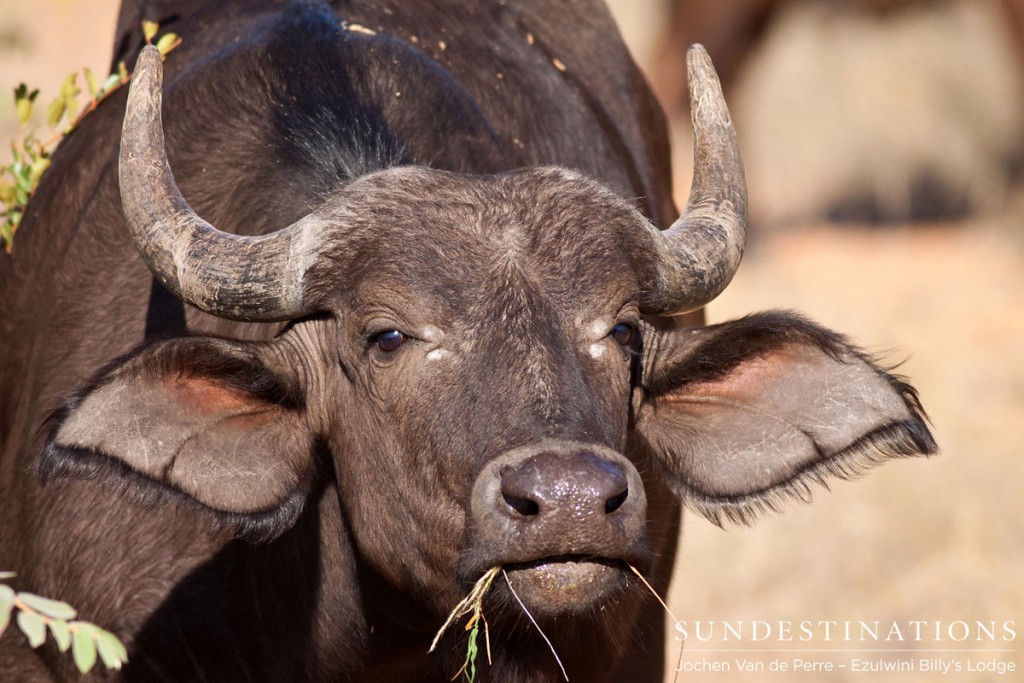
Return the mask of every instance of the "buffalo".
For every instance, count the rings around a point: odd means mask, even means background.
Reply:
[[[709,58],[699,46],[689,51],[696,171],[688,205],[680,217],[673,212],[665,123],[604,7],[595,2],[282,2],[124,2],[114,59],[143,46],[139,18],[156,19],[185,39],[163,65],[155,47],[142,49],[130,85],[95,110],[57,151],[0,271],[0,506],[0,567],[16,570],[20,587],[65,599],[126,641],[130,662],[112,677],[128,681],[442,681],[457,675],[466,657],[466,631],[450,628],[433,654],[428,647],[450,610],[493,567],[502,571],[482,601],[493,663],[477,662],[480,680],[519,681],[575,681],[660,681],[665,619],[633,569],[663,593],[667,590],[683,504],[717,521],[745,522],[832,476],[846,477],[889,457],[931,453],[935,448],[915,391],[841,336],[792,313],[775,311],[702,328],[698,311],[729,284],[745,248],[746,190],[736,137]],[[0,640],[0,670],[20,681],[75,680],[73,664],[53,647],[33,652],[10,634]]]

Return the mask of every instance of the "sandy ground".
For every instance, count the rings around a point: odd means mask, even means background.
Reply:
[[[935,458],[888,463],[855,483],[839,482],[809,505],[794,504],[785,514],[764,518],[751,528],[719,529],[689,514],[669,605],[679,618],[692,625],[695,621],[868,621],[1015,622],[1019,636],[1011,642],[884,642],[880,645],[828,642],[698,643],[691,638],[683,662],[719,661],[731,663],[732,673],[682,673],[684,681],[845,681],[1018,680],[1024,663],[1024,509],[1024,459],[1019,455],[1024,427],[1024,253],[1020,213],[1009,204],[993,216],[965,224],[883,230],[817,224],[757,235],[735,282],[708,310],[712,323],[769,308],[792,308],[847,334],[894,363],[919,387],[943,453]],[[112,0],[0,1],[0,85],[24,80],[44,88],[43,103],[55,91],[62,76],[87,64],[100,74],[106,67],[117,4]],[[1017,676],[962,672],[943,677],[933,673],[855,674],[849,668],[853,657],[896,661],[935,657],[962,663],[990,658],[1017,663]],[[848,665],[830,673],[738,673],[734,662],[739,656],[767,663],[802,658]],[[677,661],[678,643],[669,642],[669,681]],[[703,652],[698,651],[758,647],[769,652]],[[0,99],[0,118],[9,122],[12,106]],[[0,130],[7,139],[15,128],[6,122]],[[970,650],[927,654],[927,649]],[[1012,651],[984,655],[984,648]],[[825,652],[791,652],[798,648]]]

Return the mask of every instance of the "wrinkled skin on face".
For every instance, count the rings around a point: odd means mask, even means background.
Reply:
[[[358,546],[404,590],[438,600],[438,608],[451,605],[463,587],[451,584],[461,557],[478,542],[469,512],[473,483],[486,465],[513,450],[548,442],[556,449],[570,443],[621,454],[625,446],[633,361],[640,345],[637,333],[616,340],[615,330],[639,331],[637,274],[625,254],[609,239],[623,222],[644,220],[628,206],[578,178],[549,172],[502,177],[486,182],[449,178],[431,179],[450,187],[431,187],[430,196],[454,197],[452,202],[420,202],[396,192],[394,204],[376,205],[371,220],[384,229],[373,237],[390,245],[388,260],[360,257],[374,246],[354,244],[351,257],[355,286],[337,297],[336,312],[315,337],[333,373],[323,384],[336,389],[327,400],[331,451],[338,455],[341,495],[351,513]],[[459,237],[447,243],[428,242],[410,235],[409,225]],[[583,222],[574,208],[585,196],[596,208]],[[489,567],[471,563],[461,578],[473,580]],[[382,342],[396,331],[405,340],[394,350]],[[460,544],[437,544],[436,538],[461,539]],[[542,559],[527,552],[520,561]],[[360,491],[377,491],[377,496],[358,495]]]
[[[345,189],[345,202],[328,200],[317,212],[319,221],[344,226],[345,239],[329,243],[306,279],[323,310],[289,325],[274,342],[250,343],[200,337],[153,343],[108,366],[58,417],[40,468],[44,478],[92,476],[194,505],[251,537],[271,539],[290,527],[303,509],[316,469],[315,453],[328,453],[346,533],[357,556],[394,595],[413,602],[428,617],[412,627],[423,642],[475,580],[492,566],[501,566],[528,610],[551,628],[563,626],[589,645],[570,650],[569,661],[624,643],[642,600],[627,563],[647,574],[672,558],[660,557],[678,500],[688,502],[713,519],[745,520],[831,474],[846,476],[883,458],[934,451],[915,392],[840,337],[790,313],[764,314],[709,328],[682,328],[640,314],[652,228],[634,208],[598,184],[562,169],[539,169],[487,177],[469,177],[416,168],[397,168],[360,179]],[[526,627],[503,580],[489,595],[490,615],[511,654]]]

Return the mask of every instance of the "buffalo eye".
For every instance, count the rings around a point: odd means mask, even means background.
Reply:
[[[396,351],[407,339],[406,335],[397,330],[386,330],[375,335],[371,342],[376,345],[379,350],[386,353],[390,353]]]
[[[632,325],[624,323],[618,323],[612,327],[610,335],[617,343],[623,346],[627,346],[631,344],[634,334],[634,328]]]

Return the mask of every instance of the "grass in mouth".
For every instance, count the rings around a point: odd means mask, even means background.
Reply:
[[[452,609],[444,623],[435,635],[428,652],[434,652],[443,634],[452,623],[466,615],[470,615],[464,629],[470,632],[464,664],[454,676],[452,680],[464,674],[469,683],[474,683],[476,674],[476,662],[479,652],[477,641],[481,623],[483,623],[488,664],[492,662],[488,625],[483,613],[483,599],[499,572],[503,574],[513,596],[547,643],[559,666],[566,681],[570,681],[564,667],[552,643],[543,632],[514,590],[506,572],[498,565],[488,570],[474,585],[471,591]],[[665,602],[653,587],[633,565],[626,563],[630,568],[650,591],[674,621],[678,621]]]
[[[479,652],[477,642],[481,623],[483,622],[488,663],[492,662],[489,638],[489,631],[486,620],[483,615],[482,604],[483,598],[501,569],[496,565],[486,572],[475,584],[469,594],[455,606],[435,636],[428,652],[433,652],[443,634],[452,623],[466,615],[471,615],[465,626],[465,630],[470,631],[465,662],[462,667],[455,675],[453,679],[464,673],[469,682],[474,683],[476,672],[476,660]]]

